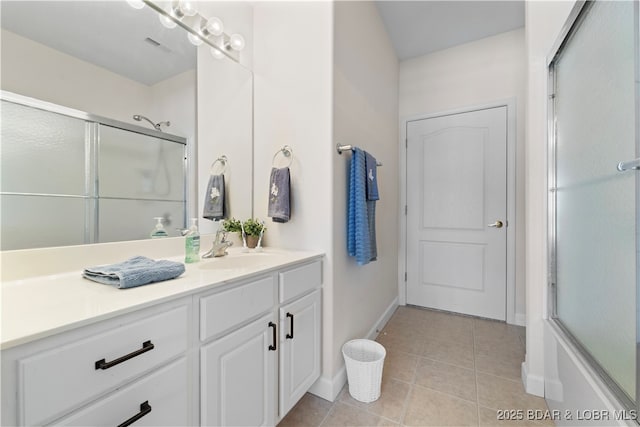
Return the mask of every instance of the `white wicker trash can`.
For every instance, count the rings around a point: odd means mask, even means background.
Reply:
[[[342,351],[345,361],[349,387],[349,392],[352,397],[358,401],[367,403],[375,401],[379,398],[381,390],[381,384],[384,360],[386,353],[385,348],[377,342],[365,339],[355,339],[343,344]]]

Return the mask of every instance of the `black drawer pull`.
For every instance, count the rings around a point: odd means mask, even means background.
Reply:
[[[106,362],[104,358],[100,360],[95,362],[95,370],[100,369],[105,370],[132,358],[154,349],[154,344],[151,343],[151,341],[146,341],[142,344],[142,348],[119,358],[114,360],[110,362]]]
[[[269,322],[268,326],[273,328],[272,332],[273,344],[274,345],[269,345],[268,350],[271,351],[276,351],[277,347],[277,337],[276,324],[272,322]]]
[[[286,339],[293,339],[294,337],[294,315],[290,313],[288,313],[287,312],[286,317],[291,319],[290,322],[290,334],[286,334]]]
[[[143,417],[148,414],[152,411],[152,407],[149,405],[148,401],[146,401],[140,404],[140,412],[127,420],[121,424],[118,425],[118,427],[126,427],[132,424]]]

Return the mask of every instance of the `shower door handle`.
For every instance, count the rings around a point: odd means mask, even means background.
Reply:
[[[629,161],[618,163],[617,168],[618,171],[623,172],[629,170],[640,170],[640,158]]]
[[[498,220],[495,222],[486,226],[496,228],[502,228],[504,224],[503,223],[502,221]]]

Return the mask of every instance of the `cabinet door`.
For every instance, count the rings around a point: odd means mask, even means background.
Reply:
[[[284,416],[308,390],[320,375],[320,356],[321,294],[319,289],[312,293],[285,306],[280,309],[281,336],[280,373],[280,416]]]
[[[201,348],[201,424],[209,426],[258,426],[273,425],[275,421],[275,401],[276,385],[275,381],[277,334],[274,338],[275,325],[272,315],[268,315]]]

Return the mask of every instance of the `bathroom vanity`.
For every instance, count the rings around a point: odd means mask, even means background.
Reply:
[[[121,290],[82,279],[79,272],[51,275],[2,283],[2,425],[271,425],[275,425],[295,404],[320,375],[322,253],[267,250],[262,253],[243,253],[236,251],[231,255],[188,265],[185,273],[177,279],[131,289]]]

